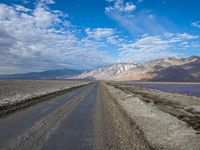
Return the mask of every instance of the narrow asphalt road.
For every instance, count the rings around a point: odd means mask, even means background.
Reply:
[[[46,149],[51,150],[60,149],[58,150],[67,149],[93,149],[93,137],[94,123],[93,119],[94,115],[94,111],[96,104],[96,94],[97,84],[95,83],[80,88],[73,91],[41,103],[27,108],[22,111],[16,112],[0,119],[0,149]]]
[[[120,110],[115,101],[103,85],[102,83],[97,82],[79,88],[67,93],[37,104],[20,111],[11,114],[0,119],[0,149],[3,150],[114,150],[151,149],[145,144],[143,139],[137,137],[139,134],[132,130],[129,122]]]

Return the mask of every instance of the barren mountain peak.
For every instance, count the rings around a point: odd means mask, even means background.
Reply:
[[[105,67],[101,67],[91,71],[87,72],[85,72],[75,77],[75,78],[79,78],[83,79],[87,78],[91,79],[104,80],[153,80],[153,79],[158,77],[161,73],[167,72],[165,71],[166,68],[168,73],[170,71],[170,67],[174,67],[178,69],[177,71],[182,71],[180,72],[184,73],[184,70],[179,68],[183,65],[190,64],[200,60],[199,56],[190,56],[192,57],[185,58],[175,57],[171,57],[154,60],[142,64],[126,63],[118,63]],[[182,77],[188,77],[188,75],[182,75]],[[176,66],[181,66],[178,68],[174,66]],[[190,79],[192,79],[191,76]],[[197,76],[196,74],[195,77]]]

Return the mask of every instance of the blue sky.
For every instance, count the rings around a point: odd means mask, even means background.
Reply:
[[[187,57],[193,55],[200,55],[200,1],[196,0],[110,0],[35,0],[1,0],[0,5],[0,74],[48,70],[62,68],[85,69],[90,69],[114,63],[124,62],[143,63],[150,60],[174,56],[179,57]]]

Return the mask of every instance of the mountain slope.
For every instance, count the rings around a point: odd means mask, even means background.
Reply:
[[[200,61],[196,61],[191,63],[190,63],[179,66],[175,66],[169,67],[165,69],[161,70],[155,73],[158,75],[151,80],[156,81],[196,81],[200,82]]]
[[[99,68],[89,72],[85,72],[75,77],[76,78],[83,79],[87,78],[99,80],[109,80],[124,81],[128,80],[143,81],[194,81],[200,80],[200,57],[195,56],[191,56],[193,57],[183,58],[171,57],[167,58],[150,61],[143,64],[115,64],[107,67]]]
[[[12,74],[4,75],[0,75],[0,79],[60,79],[67,78],[71,76],[77,75],[83,72],[82,70],[65,69],[60,69],[56,70],[51,70],[40,72],[34,72],[18,74]]]
[[[186,58],[182,58],[172,57],[150,61],[143,64],[123,63],[114,64],[109,66],[98,68],[91,71],[83,72],[82,70],[64,69],[54,70],[50,70],[42,72],[34,72],[22,74],[0,75],[0,79],[83,79],[106,80],[127,81],[131,80],[136,81],[200,81],[200,57],[194,56]]]
[[[132,69],[132,68],[136,67],[136,64],[130,63],[118,63],[120,64],[115,64],[105,67],[100,68],[87,72],[85,72],[77,76],[76,76],[72,78],[83,79],[88,79],[105,80],[111,80],[116,76],[120,74],[125,71]]]
[[[123,80],[121,81],[128,80],[151,80],[155,80],[166,81],[165,79],[167,79],[167,81],[173,81],[175,77],[176,76],[170,76],[166,74],[165,73],[171,69],[166,69],[168,68],[174,68],[174,70],[171,70],[170,72],[183,75],[182,76],[182,78],[184,78],[183,76],[186,75],[186,70],[183,74],[183,72],[180,72],[180,67],[177,66],[187,65],[185,64],[195,63],[200,61],[200,58],[196,56],[191,56],[193,57],[185,58],[180,58],[172,57],[150,61],[146,63],[138,65],[136,68],[128,70],[129,71],[124,72],[113,78],[113,80]],[[162,78],[160,77],[164,75],[166,76]],[[181,80],[185,80],[180,78],[179,78]],[[176,68],[177,68],[177,70],[175,69]],[[164,71],[165,69],[166,71]],[[178,80],[177,78],[176,80]],[[179,68],[179,71],[178,69]]]

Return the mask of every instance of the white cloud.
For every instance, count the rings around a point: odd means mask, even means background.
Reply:
[[[199,46],[200,49],[200,45],[196,42],[194,40],[200,37],[192,35],[185,33],[181,33],[183,34],[170,34],[170,36],[150,36],[146,35],[136,40],[132,41],[131,42],[122,44],[120,48],[119,46],[119,51],[120,61],[129,61],[142,62],[146,61],[163,57],[174,56],[180,55],[179,49],[180,51],[184,50],[188,51],[189,50],[195,46]]]
[[[177,34],[166,32],[162,25],[156,22],[156,17],[152,13],[146,12],[140,12],[134,16],[134,9],[132,3],[116,0],[108,0],[110,4],[114,4],[107,8],[113,10],[110,12],[110,16],[127,28],[133,34],[136,32],[143,33],[141,37],[135,40],[129,41],[128,38],[116,29],[110,28],[80,28],[71,24],[68,14],[66,14],[58,10],[53,10],[49,8],[47,4],[51,4],[55,2],[43,0],[36,4],[35,8],[31,9],[20,5],[13,5],[11,6],[0,4],[0,57],[1,63],[0,70],[6,72],[19,72],[36,71],[67,67],[79,69],[87,68],[91,68],[116,62],[117,57],[113,57],[111,53],[117,53],[119,61],[130,61],[134,62],[145,61],[150,59],[163,57],[177,54],[172,50],[177,49],[181,49],[200,48],[198,40],[199,40],[199,36],[186,33]],[[151,33],[157,33],[157,30],[165,35],[157,34],[153,37]]]
[[[34,18],[37,25],[37,26],[42,27],[47,27],[49,25],[53,25],[51,24],[55,21],[56,22],[61,20],[51,12],[50,12],[46,10],[42,7],[38,7],[34,10],[33,14],[33,18]]]
[[[4,20],[2,19],[8,19],[16,16],[16,13],[14,9],[11,9],[13,8],[3,4],[0,4],[0,19]]]
[[[199,37],[198,35],[191,35],[187,33],[183,33],[181,34],[177,34],[177,38],[183,39],[187,39],[185,40],[190,39],[195,39]]]
[[[200,21],[195,21],[197,22],[192,22],[191,25],[192,26],[197,28],[200,29]]]
[[[165,20],[163,22],[168,24],[168,27],[170,23],[171,24],[167,19],[163,17],[159,17],[155,15],[149,10],[145,10],[135,11],[136,9],[136,5],[135,5],[131,2],[125,2],[122,0],[116,0],[116,1],[109,3],[110,4],[106,7],[105,8],[105,13],[112,19],[117,22],[123,27],[131,34],[135,36],[135,35],[140,34],[144,34],[146,33],[155,35],[164,33],[166,30],[167,26],[163,25],[161,22],[161,20]],[[140,3],[137,4],[140,5]]]
[[[112,1],[108,0],[108,2],[114,2],[114,5],[113,6],[109,6],[105,8],[106,13],[109,13],[113,12],[118,13],[129,13],[129,14],[133,12],[136,8],[136,4],[135,6],[132,2],[124,2],[124,0],[114,0],[116,1],[110,0]]]
[[[15,8],[16,11],[29,12],[32,10],[27,8],[26,8],[23,6],[19,5],[15,5],[14,4]]]
[[[86,28],[85,30],[88,36],[94,38],[98,39],[101,38],[109,37],[114,35],[114,29],[110,28],[98,28],[92,29],[90,28]]]
[[[136,4],[135,6],[132,2],[129,2],[125,3],[125,5],[123,11],[126,12],[133,12],[136,8]]]
[[[55,4],[55,0],[38,0],[39,3],[46,4]]]
[[[166,38],[169,38],[174,36],[174,34],[169,32],[165,32],[164,35]]]
[[[98,41],[98,44],[105,47],[106,49],[106,47],[111,45],[118,46],[121,41],[123,41],[123,40],[120,36],[120,34],[115,30],[117,29],[109,28],[86,28],[85,31],[87,35],[87,40],[92,40],[93,44],[96,41]],[[101,45],[100,43],[101,40]]]
[[[53,10],[49,9],[47,5],[41,5],[38,3],[34,9],[25,8],[24,6],[16,5],[11,6],[0,4],[0,52],[1,68],[4,68],[4,72],[6,67],[8,68],[8,72],[24,72],[32,70],[35,71],[46,70],[50,69],[67,67],[79,69],[88,68],[92,68],[100,65],[104,65],[113,62],[112,58],[108,56],[106,52],[101,48],[104,47],[104,50],[106,45],[101,42],[96,41],[89,39],[89,35],[81,37],[79,36],[82,31],[76,27],[73,26],[68,19],[68,15],[61,12],[57,10]],[[98,28],[96,29],[90,29],[91,32],[94,32],[94,36],[100,37],[107,36],[111,36],[115,30],[109,29],[104,29]]]

